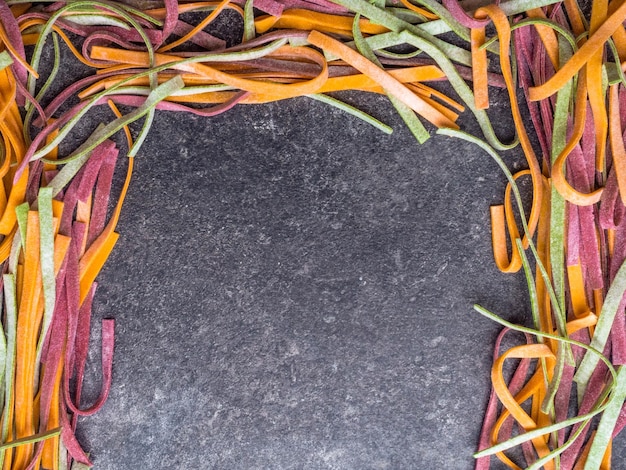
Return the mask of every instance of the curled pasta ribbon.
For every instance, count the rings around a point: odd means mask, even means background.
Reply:
[[[0,174],[2,178],[0,186],[0,236],[5,236],[0,243],[0,262],[4,262],[9,256],[13,239],[17,229],[16,208],[25,201],[29,175],[28,168],[14,184],[13,177],[15,173],[15,163],[21,162],[25,151],[25,144],[22,129],[22,123],[16,100],[16,81],[11,68],[8,67],[0,71],[0,133],[2,137],[1,147],[3,160],[0,166]]]
[[[437,127],[445,127],[455,129],[460,127],[447,116],[414,93],[388,73],[380,68],[357,52],[340,42],[328,36],[317,31],[313,31],[308,35],[308,40],[311,44],[336,55],[383,87],[386,91],[400,100],[414,111]]]
[[[528,234],[532,237],[538,225],[543,193],[543,178],[540,166],[527,133],[517,98],[517,89],[513,77],[510,58],[511,28],[508,18],[501,8],[493,4],[479,8],[475,13],[475,17],[487,17],[491,19],[494,25],[499,39],[500,49],[500,63],[503,77],[508,91],[511,111],[519,141],[525,156],[532,182],[532,203],[528,220]],[[521,259],[516,269],[518,271],[521,266]],[[527,240],[523,247],[527,248]],[[494,215],[492,210],[492,220]]]
[[[511,194],[512,189],[509,183],[505,190],[504,204],[490,207],[492,240],[492,246],[495,262],[499,270],[506,273],[513,273],[518,271],[522,266],[522,261],[521,256],[515,244],[515,240],[520,238],[520,234],[515,217]],[[531,170],[523,170],[513,175],[514,180],[524,176],[531,175]],[[525,234],[522,238],[522,244],[524,248],[528,247],[528,239]],[[508,237],[511,241],[511,254],[509,258],[507,243],[507,231]]]
[[[585,206],[596,204],[602,196],[603,188],[596,189],[590,193],[582,193],[570,185],[565,176],[565,168],[567,159],[569,155],[579,142],[583,135],[586,118],[586,104],[587,100],[586,75],[581,73],[579,76],[575,104],[574,123],[572,136],[568,142],[554,162],[551,176],[553,185],[563,198],[576,205]]]
[[[52,27],[53,31],[61,37],[70,51],[80,62],[89,67],[94,68],[104,68],[106,65],[99,64],[88,60],[82,55],[71,41],[67,35],[57,24],[53,24]],[[47,21],[40,18],[34,18],[20,23],[20,30],[23,31],[31,27],[36,26],[45,25]],[[25,42],[25,45],[35,45],[39,38],[39,34],[30,34]]]
[[[495,361],[492,370],[491,377],[494,390],[505,409],[493,428],[492,439],[496,444],[499,431],[509,414],[518,423],[524,431],[535,429],[549,418],[534,405],[541,402],[545,393],[545,375],[550,381],[556,361],[556,357],[550,348],[544,344],[528,344],[510,348]],[[544,359],[544,361],[538,361],[538,368],[532,377],[516,396],[512,395],[505,381],[503,372],[504,364],[507,359]],[[531,441],[539,457],[547,455],[550,451],[547,441],[549,436],[539,436]],[[531,397],[534,398],[531,412],[534,416],[529,415],[520,405]],[[498,454],[498,458],[513,468],[519,468],[503,454]],[[544,468],[554,469],[553,463],[547,463]]]
[[[267,99],[284,99],[314,93],[325,84],[328,77],[328,66],[324,58],[320,53],[309,48],[285,46],[273,52],[271,57],[293,60],[305,60],[318,64],[320,68],[319,74],[312,79],[288,84],[259,80],[255,80],[239,77],[234,74],[227,73],[209,65],[198,63],[178,63],[184,58],[171,54],[155,54],[156,65],[171,64],[172,69],[194,74],[207,79],[213,80],[218,83],[222,83],[263,96]],[[92,58],[120,64],[144,67],[150,67],[148,53],[136,51],[127,51],[118,49],[96,46],[92,47]]]
[[[541,85],[529,88],[529,96],[531,101],[538,101],[549,97],[557,92],[583,68],[598,51],[602,49],[607,41],[619,28],[626,19],[626,2],[622,2],[620,6],[612,13],[569,60],[551,78]]]
[[[589,311],[585,315],[570,321],[566,323],[566,328],[568,335],[570,335],[585,328],[591,328],[596,325],[598,318],[596,315]]]
[[[197,25],[190,30],[189,32],[178,39],[160,48],[158,52],[165,52],[170,50],[186,42],[191,38],[197,33],[202,30],[216,19],[219,14],[225,9],[226,9],[230,2],[230,0],[224,0],[219,3],[211,13]]]

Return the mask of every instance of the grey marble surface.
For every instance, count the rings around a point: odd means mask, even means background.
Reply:
[[[80,421],[79,436],[99,469],[470,469],[487,397],[492,348],[499,327],[472,311],[475,301],[517,321],[527,322],[529,307],[522,276],[500,274],[492,263],[488,207],[501,201],[505,180],[489,157],[468,144],[438,135],[418,147],[383,96],[343,95],[396,128],[390,137],[347,115],[307,98],[269,105],[239,107],[212,119],[159,112],[148,140],[136,162],[135,175],[119,227],[121,238],[99,279],[94,315],[95,327],[85,402],[98,395],[98,318],[114,317],[117,321],[113,387],[108,403],[98,414]],[[492,111],[506,136],[510,121],[497,104]],[[515,151],[506,156],[512,167],[522,167],[522,156]],[[471,132],[479,131],[469,118],[461,122]]]

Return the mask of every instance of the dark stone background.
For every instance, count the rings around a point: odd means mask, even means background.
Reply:
[[[523,277],[501,275],[491,259],[488,207],[501,200],[505,180],[489,157],[466,143],[438,136],[418,147],[384,97],[353,94],[348,96],[397,129],[391,137],[320,103],[304,98],[278,104],[239,107],[220,117],[209,119],[160,112],[140,157],[119,228],[121,239],[101,276],[94,315],[118,320],[113,390],[103,411],[80,423],[80,436],[99,469],[156,468],[281,469],[375,469],[470,468],[486,402],[493,340],[499,328],[471,310],[475,301],[522,322],[529,315]],[[92,397],[97,394],[98,334],[93,347]],[[519,154],[511,153],[510,163],[523,161]],[[467,119],[465,128],[478,131]]]

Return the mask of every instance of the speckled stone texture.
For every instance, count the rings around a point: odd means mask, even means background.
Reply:
[[[98,318],[113,317],[117,320],[114,380],[109,400],[101,412],[79,422],[79,436],[99,469],[470,469],[488,393],[492,346],[499,327],[471,310],[476,301],[514,320],[527,322],[529,308],[522,276],[502,276],[492,263],[488,208],[501,201],[505,180],[489,157],[466,143],[439,136],[418,147],[384,97],[346,93],[346,97],[396,128],[390,137],[355,119],[306,97],[277,104],[238,107],[213,119],[161,112],[136,163],[135,177],[119,224],[121,238],[99,280],[95,304],[95,330],[85,402],[98,396]],[[504,104],[491,111],[501,119],[501,136],[511,127]],[[522,156],[515,151],[506,157],[512,166],[521,166]],[[469,118],[461,124],[471,132],[479,132]]]

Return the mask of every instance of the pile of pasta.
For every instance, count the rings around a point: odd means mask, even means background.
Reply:
[[[501,205],[491,207],[493,253],[497,267],[506,274],[522,271],[527,280],[531,315],[526,325],[515,325],[479,305],[475,310],[505,327],[496,342],[491,379],[493,386],[476,455],[476,469],[488,469],[496,457],[513,469],[610,469],[612,441],[626,424],[626,216],[626,81],[623,64],[626,59],[625,0],[596,0],[585,10],[574,0],[505,0],[491,4],[469,0],[237,0],[137,4],[87,0],[28,3],[0,1],[0,261],[2,267],[0,333],[0,460],[4,469],[81,469],[92,465],[74,434],[78,417],[93,414],[104,404],[111,384],[115,321],[106,319],[102,325],[102,390],[96,402],[85,406],[81,399],[97,276],[119,237],[115,229],[132,176],[134,157],[139,154],[157,110],[179,111],[210,117],[240,106],[303,97],[324,102],[370,124],[373,132],[393,132],[388,125],[341,100],[341,91],[386,94],[418,144],[435,134],[467,141],[498,163],[508,183]],[[517,137],[508,143],[497,135],[487,113],[492,88],[506,89]],[[63,89],[56,83],[64,48],[90,72]],[[107,119],[76,147],[61,152],[89,113],[96,110]],[[212,24],[224,13],[242,34],[236,41],[219,36]],[[499,154],[519,147],[527,169],[512,174]],[[466,134],[456,122],[463,112],[477,121],[481,135]],[[121,192],[113,190],[114,175],[121,170],[126,174]],[[518,345],[501,350],[503,336],[514,334]],[[529,179],[532,192],[521,194],[519,180]],[[113,137],[125,134],[124,147]]]

